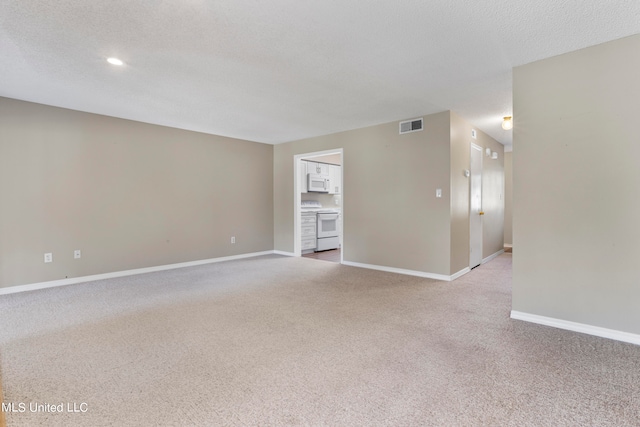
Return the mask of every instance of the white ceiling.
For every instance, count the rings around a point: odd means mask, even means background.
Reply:
[[[266,143],[279,143],[448,110],[454,111],[507,146],[511,145],[511,133],[500,129],[501,117],[512,113],[511,67],[634,34],[640,33],[640,0],[487,0],[483,1],[437,0],[354,1],[246,0],[1,0],[0,5],[0,96]],[[113,55],[127,62],[123,68],[114,67],[104,60]]]

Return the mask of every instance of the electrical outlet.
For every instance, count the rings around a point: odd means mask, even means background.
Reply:
[[[81,257],[81,250],[75,250],[74,253],[74,259],[80,259]]]
[[[442,196],[442,189],[436,189],[436,198],[441,198]]]
[[[231,239],[231,244],[235,244],[236,243],[236,239],[235,236],[232,236]]]
[[[49,263],[53,262],[53,260],[52,253],[45,253],[44,256],[44,261],[45,263]]]

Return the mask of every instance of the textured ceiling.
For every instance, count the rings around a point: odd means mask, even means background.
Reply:
[[[244,0],[0,0],[0,96],[9,97],[123,118],[268,143],[284,142],[448,110],[454,111],[507,146],[511,144],[511,133],[500,129],[501,117],[511,113],[511,67],[634,34],[640,33],[640,0],[489,0],[481,1],[437,0],[354,1]],[[127,65],[120,68],[107,64],[106,57],[120,57]]]

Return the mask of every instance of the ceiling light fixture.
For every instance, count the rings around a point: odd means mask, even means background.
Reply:
[[[113,57],[109,57],[108,59],[107,57],[107,62],[108,62],[113,65],[121,66],[125,63],[123,61],[117,58]]]
[[[505,116],[503,119],[502,128],[505,130],[511,130],[513,127],[513,123],[512,116]]]

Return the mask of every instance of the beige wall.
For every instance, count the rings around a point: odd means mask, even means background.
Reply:
[[[640,147],[637,122],[640,115],[640,80],[637,75],[640,68],[640,35],[637,35],[515,68],[514,73],[514,115],[515,119],[513,162],[513,240],[518,245],[513,256],[513,310],[637,334],[640,330],[640,271],[638,267],[640,236],[638,221],[640,217]]]
[[[470,222],[469,217],[470,189],[469,178],[465,176],[464,171],[470,169],[470,157],[471,125],[456,114],[451,112],[451,168],[450,172],[451,178],[451,265],[450,270],[452,274],[469,267],[470,243]]]
[[[0,99],[0,287],[17,285],[268,250],[273,250],[273,146],[146,124],[8,99]],[[42,258],[45,252],[53,252],[54,263],[45,264]],[[74,249],[82,249],[82,259],[73,260]],[[229,243],[232,234],[238,240],[234,246]]]
[[[512,232],[512,152],[505,152],[504,155],[505,160],[504,163],[504,197],[505,201],[504,214],[504,245],[513,245]]]
[[[483,132],[477,129],[453,112],[451,112],[451,265],[452,274],[469,267],[470,228],[469,223],[469,179],[464,175],[464,171],[470,169],[470,149],[472,142],[483,148],[482,196],[483,210],[485,214],[483,218],[483,259],[503,249],[504,193],[503,181],[504,177],[504,146]],[[485,156],[485,147],[497,152],[499,157],[495,160]],[[471,129],[476,129],[476,139],[471,138]]]
[[[469,168],[470,157],[471,125],[454,113],[445,112],[424,117],[425,131],[399,135],[397,122],[279,145],[274,148],[275,245],[277,250],[293,252],[293,158],[296,154],[344,148],[343,212],[344,222],[344,260],[348,261],[446,275],[454,274],[469,266],[469,183],[463,172]],[[499,160],[485,159],[483,174],[483,195],[486,211],[483,234],[483,256],[487,257],[503,248],[504,190],[504,157],[503,146],[479,130],[475,143],[499,153]],[[435,198],[436,188],[443,189],[443,198]]]
[[[343,198],[344,260],[349,261],[446,275],[450,274],[450,231],[449,111],[424,117],[425,131],[399,135],[397,122],[279,145],[274,146],[274,215],[275,249],[293,253],[294,223],[293,159],[296,154],[343,148]],[[436,188],[443,188],[443,198],[435,198]]]
[[[457,131],[469,134],[470,125],[449,111],[425,117],[425,131],[399,135],[397,122],[274,146],[254,143],[0,98],[0,187],[3,197],[0,213],[0,278],[2,287],[269,250],[293,251],[293,155],[344,148],[344,259],[348,261],[420,271],[435,274],[450,275],[468,266],[468,184],[461,171],[468,166],[468,144],[453,138]],[[45,252],[53,252],[54,262],[46,265],[42,259]],[[73,249],[82,249],[82,259],[73,260]],[[443,198],[435,198],[436,187],[443,189]],[[229,244],[230,236],[236,236],[237,244]]]

